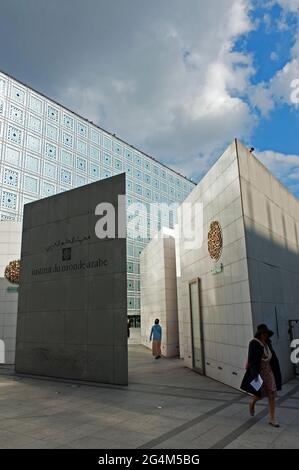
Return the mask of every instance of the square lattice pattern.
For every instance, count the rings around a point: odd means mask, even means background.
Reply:
[[[101,179],[126,171],[127,197],[128,204],[142,202],[148,205],[152,202],[165,203],[181,203],[194,187],[193,183],[160,164],[129,145],[61,106],[4,74],[0,73],[0,173],[1,181],[0,220],[21,220],[23,208],[25,203]],[[140,237],[133,241],[129,236],[127,243],[128,269],[128,307],[131,312],[138,314],[140,304],[139,259],[140,253],[150,239]],[[175,220],[157,219],[156,226],[173,225]],[[143,222],[146,228],[149,224],[146,217]]]

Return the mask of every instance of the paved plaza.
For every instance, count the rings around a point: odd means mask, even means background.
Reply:
[[[158,449],[263,448],[299,448],[299,380],[295,379],[284,386],[278,400],[278,417],[282,428],[274,429],[267,424],[266,402],[257,405],[255,418],[249,418],[247,397],[235,390],[185,368],[182,361],[178,359],[153,360],[149,351],[140,346],[130,345],[129,350],[129,387],[82,384],[16,376],[10,367],[0,367],[0,448],[87,448],[106,449],[129,448]]]

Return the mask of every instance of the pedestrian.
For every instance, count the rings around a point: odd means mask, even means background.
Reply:
[[[150,340],[151,341],[152,339],[152,353],[156,360],[157,359],[161,358],[161,348],[162,330],[161,326],[159,324],[159,319],[156,319],[154,324],[151,329]]]
[[[254,416],[255,412],[255,405],[257,401],[268,396],[269,406],[269,425],[276,427],[280,427],[276,420],[275,412],[277,391],[281,390],[282,381],[279,361],[275,353],[270,339],[274,333],[264,324],[257,326],[257,331],[254,337],[249,343],[248,358],[246,368],[246,372],[241,385],[241,389],[246,392],[253,395],[249,403],[250,416]],[[262,384],[258,391],[252,384],[256,385],[261,378]]]

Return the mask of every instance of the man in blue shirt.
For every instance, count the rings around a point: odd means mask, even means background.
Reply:
[[[150,340],[151,341],[152,339],[152,353],[156,360],[157,359],[161,358],[161,348],[162,330],[161,326],[159,324],[159,319],[156,319],[154,324],[151,329]]]

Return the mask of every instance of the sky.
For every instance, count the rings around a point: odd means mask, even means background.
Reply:
[[[0,0],[0,69],[66,106],[195,181],[199,181],[232,140],[237,137],[246,145],[255,148],[255,155],[299,198],[299,0],[52,0]]]

